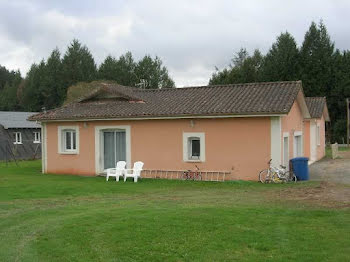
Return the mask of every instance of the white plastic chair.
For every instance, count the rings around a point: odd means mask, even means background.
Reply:
[[[126,169],[124,177],[124,183],[128,177],[132,177],[134,180],[134,182],[137,182],[138,178],[141,178],[141,173],[144,163],[140,161],[134,163],[133,169]],[[132,173],[128,173],[128,171],[132,171]]]
[[[125,175],[126,171],[125,173],[126,162],[124,161],[118,161],[116,165],[116,168],[111,168],[107,169],[107,173],[106,180],[107,182],[109,179],[109,177],[115,177],[117,182],[118,182],[120,177]]]

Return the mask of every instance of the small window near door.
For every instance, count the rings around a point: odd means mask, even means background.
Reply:
[[[320,146],[320,127],[318,124],[316,128],[317,132],[316,130],[317,134],[316,132],[316,137],[317,145]]]
[[[22,137],[21,132],[15,132],[14,135],[14,144],[22,144]]]
[[[205,137],[204,133],[183,133],[183,158],[185,162],[204,162],[205,160]]]
[[[34,139],[33,143],[41,143],[41,133],[39,132],[34,132]]]
[[[59,153],[64,154],[78,154],[79,148],[79,128],[77,127],[59,127],[59,146]]]

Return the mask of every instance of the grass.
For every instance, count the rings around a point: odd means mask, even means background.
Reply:
[[[242,181],[222,183],[155,180],[142,179],[139,183],[106,181],[100,177],[83,177],[63,175],[40,175],[40,162],[20,162],[20,167],[0,165],[0,261],[346,261],[350,252],[350,214],[349,209],[326,208],[289,200],[278,194],[281,190],[291,187],[316,187],[318,183],[303,183],[295,185],[263,185],[253,182]]]

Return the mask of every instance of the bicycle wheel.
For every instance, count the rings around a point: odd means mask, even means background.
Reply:
[[[262,183],[266,183],[270,182],[270,178],[269,169],[266,169],[259,172],[259,181]]]
[[[202,179],[202,175],[199,173],[197,173],[196,178],[197,181],[201,181]]]
[[[286,174],[287,176],[286,177],[288,178],[288,182],[296,183],[297,182],[297,178],[293,172],[291,172],[287,171]]]

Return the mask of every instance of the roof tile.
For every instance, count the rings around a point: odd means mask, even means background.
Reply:
[[[157,89],[150,89],[146,90],[109,84],[103,91],[118,94],[124,94],[124,97],[132,101],[143,101],[143,103],[130,103],[130,101],[117,99],[111,99],[91,100],[91,97],[86,97],[75,102],[56,109],[50,110],[45,113],[37,114],[29,119],[42,121],[49,120],[100,119],[117,118],[175,117],[184,116],[221,115],[244,115],[283,114],[288,113],[298,94],[302,87],[301,81],[290,81],[286,82],[272,82],[206,86],[179,88]]]

